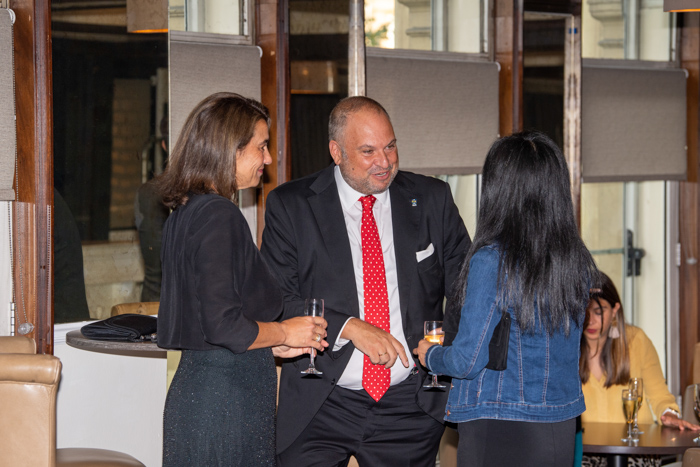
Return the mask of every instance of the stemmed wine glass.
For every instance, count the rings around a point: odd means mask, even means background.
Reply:
[[[636,416],[638,408],[638,395],[634,390],[628,389],[623,389],[622,394],[623,412],[628,428],[627,438],[622,438],[621,442],[630,442],[637,441],[639,440],[632,435],[632,425]]]
[[[429,342],[436,344],[442,345],[442,341],[441,336],[444,336],[444,332],[442,329],[443,321],[424,321],[424,338]],[[447,387],[438,382],[437,374],[430,372],[432,379],[431,383],[423,386],[424,388],[431,389],[443,389]]]
[[[312,299],[305,299],[304,314],[307,316],[320,317],[324,316],[324,299]],[[311,347],[310,356],[310,360],[309,367],[305,370],[300,372],[305,376],[314,375],[322,375],[323,373],[315,368],[315,363],[316,349]]]
[[[628,385],[628,388],[635,391],[638,397],[638,405],[637,410],[635,413],[633,430],[632,432],[635,437],[637,437],[645,432],[640,431],[638,425],[638,413],[641,407],[643,400],[643,378],[631,378]]]

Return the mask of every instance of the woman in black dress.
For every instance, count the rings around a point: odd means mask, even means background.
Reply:
[[[168,167],[158,182],[165,204],[173,209],[163,229],[162,258],[162,285],[158,329],[158,345],[164,348],[182,350],[181,361],[167,396],[164,414],[163,466],[275,466],[275,421],[276,375],[273,355],[288,358],[310,351],[311,346],[322,351],[326,346],[326,323],[322,318],[300,317],[274,323],[282,312],[283,296],[252,240],[250,228],[234,201],[237,190],[258,186],[265,166],[271,162],[267,146],[269,138],[269,117],[267,109],[259,102],[231,93],[217,93],[201,101],[188,117],[169,160]]]

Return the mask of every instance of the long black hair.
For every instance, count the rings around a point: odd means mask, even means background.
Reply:
[[[567,165],[563,155],[555,143],[542,132],[526,131],[499,139],[491,146],[483,170],[482,194],[475,236],[460,273],[457,302],[464,304],[470,259],[481,248],[492,245],[497,246],[501,258],[498,275],[500,307],[512,306],[516,320],[523,331],[534,331],[538,321],[549,334],[562,328],[568,336],[571,320],[581,327],[585,318],[585,308],[590,290],[598,281],[598,273],[593,259],[580,237],[574,216]]]

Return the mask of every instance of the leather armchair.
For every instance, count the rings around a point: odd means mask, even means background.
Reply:
[[[61,361],[52,355],[36,355],[34,341],[25,337],[0,337],[0,425],[0,467],[30,466],[35,467],[145,467],[142,463],[131,456],[123,453],[103,449],[77,448],[56,449],[56,399],[61,370]]]

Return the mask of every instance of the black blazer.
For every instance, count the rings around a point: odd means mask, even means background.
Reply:
[[[332,165],[316,174],[281,185],[268,195],[261,252],[279,280],[285,297],[284,318],[303,315],[304,298],[324,298],[329,348],[317,357],[316,366],[324,375],[319,379],[301,378],[300,371],[308,366],[308,356],[285,361],[281,379],[277,428],[277,448],[280,453],[293,442],[310,421],[333,389],[344,370],[354,349],[350,342],[337,352],[332,351],[340,330],[350,316],[359,317],[359,307],[350,246]],[[443,319],[443,300],[449,294],[470,244],[470,239],[447,184],[437,179],[400,171],[390,187],[391,206],[401,312],[405,336],[410,352],[423,336],[423,321]],[[417,401],[421,408],[438,420],[443,421],[447,392],[422,391],[422,383],[428,376],[415,357],[411,356],[419,367],[421,378],[416,378]],[[434,254],[418,263],[415,253],[427,249],[432,242]]]

